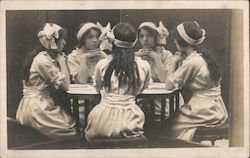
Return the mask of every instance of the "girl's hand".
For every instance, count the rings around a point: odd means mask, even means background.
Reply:
[[[86,52],[88,53],[84,53],[80,56],[81,60],[85,60],[91,58],[96,57],[101,55],[100,52]]]
[[[184,58],[184,57],[181,52],[176,52],[173,57],[172,60],[172,61],[178,63],[176,62],[180,62],[185,59]]]
[[[151,53],[153,50],[151,49],[144,49],[140,50],[140,51],[136,53],[136,56],[142,57],[147,55]]]
[[[161,62],[161,54],[157,52],[153,52],[148,55],[152,58],[152,59],[154,63],[158,63]]]
[[[153,57],[149,54],[144,54],[144,55],[140,57],[144,60],[146,60],[151,66],[154,62],[154,61]]]
[[[59,63],[65,62],[66,60],[66,55],[62,53],[59,53],[55,58],[55,60]]]

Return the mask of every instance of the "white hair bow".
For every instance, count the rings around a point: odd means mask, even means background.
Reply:
[[[39,32],[37,36],[38,36],[40,42],[45,48],[50,49],[56,49],[58,48],[56,44],[55,39],[58,39],[59,37],[59,30],[63,29],[58,25],[56,24],[49,25],[51,24],[47,23],[46,23],[42,31]]]
[[[158,39],[158,44],[166,44],[166,39],[169,35],[169,31],[167,29],[163,24],[161,20],[159,23],[159,27],[157,29],[159,34]]]
[[[101,42],[100,45],[100,50],[112,50],[112,42],[115,38],[112,29],[111,31],[111,26],[109,22],[106,26],[107,27],[103,27],[100,23],[97,23],[98,28],[100,28],[102,33],[101,34],[99,38]]]

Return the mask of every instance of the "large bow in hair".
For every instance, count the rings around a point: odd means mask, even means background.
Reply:
[[[163,24],[161,20],[159,23],[159,27],[157,29],[159,34],[157,43],[160,44],[166,44],[166,38],[168,37],[169,33],[169,32],[165,26]]]
[[[110,23],[107,24],[106,27],[104,27],[99,23],[97,23],[98,28],[100,28],[102,33],[101,34],[99,38],[101,42],[100,45],[100,50],[112,50],[112,42],[115,38],[113,32],[112,32]]]
[[[58,48],[56,44],[55,39],[58,39],[59,37],[59,30],[63,29],[58,25],[56,24],[51,24],[53,25],[46,23],[42,31],[39,32],[37,36],[38,36],[40,42],[45,48],[50,49],[56,49]]]

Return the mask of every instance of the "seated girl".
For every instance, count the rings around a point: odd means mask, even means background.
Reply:
[[[106,58],[107,55],[102,51],[99,48],[100,42],[99,38],[102,33],[101,31],[101,27],[93,23],[87,22],[89,23],[82,23],[79,28],[79,30],[77,34],[78,45],[76,49],[72,51],[73,52],[68,55],[68,59],[67,61],[70,72],[71,78],[73,83],[93,83],[93,76],[95,67],[97,63],[100,59]],[[79,103],[81,105],[79,108],[80,115],[80,119],[82,126],[86,125],[84,111],[85,111],[84,104],[84,99],[80,98]],[[90,101],[90,105],[91,105],[90,109],[99,102],[99,98],[91,98]]]
[[[140,108],[135,102],[135,96],[143,91],[148,85],[151,77],[149,64],[139,58],[135,58],[132,50],[137,40],[137,33],[133,26],[127,23],[118,23],[113,29],[113,35],[110,37],[113,42],[111,56],[101,60],[97,63],[94,75],[95,83],[94,83],[97,89],[102,95],[101,102],[93,108],[88,117],[88,122],[85,131],[85,137],[90,142],[96,138],[128,138],[140,136],[143,134],[143,127],[145,118],[144,114]]]
[[[165,81],[166,73],[168,69],[172,59],[172,53],[164,48],[163,45],[166,45],[166,38],[169,34],[168,31],[162,23],[163,22],[159,22],[159,27],[157,27],[154,23],[150,22],[143,22],[139,27],[138,33],[139,37],[139,42],[142,47],[139,51],[135,53],[135,55],[141,57],[142,59],[147,61],[150,65],[152,74],[152,78],[153,82],[159,82],[164,83]],[[155,103],[155,111],[156,117],[157,115],[156,120],[160,120],[161,110],[161,100],[156,98]],[[149,102],[148,100],[141,100],[142,105],[142,107],[147,114],[150,109],[148,106]],[[165,116],[168,117],[169,115],[169,99],[166,99],[166,105]],[[180,99],[180,103],[184,102],[183,101],[181,96]]]
[[[100,42],[99,38],[101,34],[101,30],[96,24],[88,22],[89,23],[82,23],[77,34],[78,45],[76,49],[72,51],[73,52],[68,55],[68,59],[67,61],[72,79],[75,83],[89,83],[93,82],[93,75],[96,63],[101,59],[105,58],[107,55],[102,51],[100,51],[99,46]]]
[[[17,112],[16,118],[21,124],[33,127],[43,134],[48,136],[54,139],[74,136],[76,133],[75,126],[75,122],[73,118],[60,106],[54,104],[54,100],[50,97],[49,88],[52,87],[66,91],[69,87],[70,79],[65,56],[62,51],[66,43],[65,40],[65,35],[66,31],[58,25],[54,24],[47,23],[42,30],[38,33],[38,37],[41,44],[41,48],[35,50],[33,54],[27,59],[24,66],[23,81],[23,97],[19,105]]]
[[[200,27],[197,22],[183,22],[177,26],[174,35],[175,41],[174,41],[179,52],[175,54],[172,60],[172,63],[169,69],[166,80],[166,87],[169,91],[174,88],[187,87],[193,91],[193,95],[187,104],[183,105],[171,122],[171,135],[176,138],[188,140],[192,140],[192,138],[197,128],[202,126],[207,127],[213,127],[222,125],[226,120],[228,118],[228,114],[221,96],[221,91],[220,87],[221,83],[221,71],[219,66],[211,56],[207,52],[202,49],[198,47],[203,41],[205,38],[205,30]],[[178,63],[183,60],[181,67],[177,68]],[[184,60],[183,59],[183,55],[188,57]]]

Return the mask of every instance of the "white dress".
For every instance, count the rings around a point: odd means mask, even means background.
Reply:
[[[183,105],[179,111],[173,119],[171,130],[172,136],[178,138],[187,140],[191,140],[194,134],[196,129],[200,126],[211,127],[219,126],[223,124],[228,118],[228,114],[223,101],[221,95],[220,83],[216,83],[210,79],[210,74],[207,65],[206,61],[202,58],[201,54],[195,52],[191,54],[184,60],[182,65],[169,77],[169,81],[172,82],[175,87],[179,87],[185,86],[189,88],[193,91],[193,95],[190,100],[186,105]]]
[[[73,78],[76,83],[80,83],[80,81],[78,81],[76,77],[79,71],[80,63],[80,56],[84,53],[88,53],[86,52],[84,52],[80,49],[75,49],[68,55],[67,60],[67,64],[69,68],[70,74]],[[101,56],[97,56],[90,58],[86,61],[87,66],[87,70],[88,70],[86,75],[88,79],[87,80],[85,83],[92,83],[93,81],[93,77],[96,64],[102,59],[107,57],[107,55],[102,51],[98,49],[94,50],[89,50],[88,52],[99,52]],[[85,100],[84,98],[80,96],[79,99],[79,110],[80,114],[79,115],[81,124],[84,126],[86,125],[85,116],[84,114],[85,108],[84,104]],[[94,98],[89,99],[91,108],[98,103],[98,99]]]
[[[23,96],[18,108],[16,118],[21,124],[33,127],[43,134],[48,136],[54,139],[74,136],[76,133],[75,126],[75,122],[73,118],[61,107],[54,104],[54,100],[50,96],[49,91],[49,87],[54,86],[57,90],[61,83],[61,81],[65,76],[60,70],[57,66],[55,61],[44,51],[38,54],[34,59],[31,66],[29,79],[26,83],[23,80]]]
[[[157,46],[156,49],[156,51],[151,50],[150,53],[160,53],[161,57],[161,61],[164,66],[165,71],[167,71],[169,69],[172,59],[173,55],[172,54],[169,50],[167,50],[163,47]],[[151,70],[152,76],[152,81],[155,82],[161,82],[159,78],[159,75],[156,70],[157,68],[153,62],[145,56],[141,56],[142,59],[147,61],[149,63]],[[155,99],[154,103],[155,105],[155,115],[159,117],[156,117],[156,121],[160,121],[161,109],[161,99]],[[169,106],[170,104],[169,99],[166,99],[165,117],[169,117]],[[183,105],[184,101],[181,94],[180,93],[179,101],[180,105]],[[136,56],[140,56],[141,53],[145,50],[141,49],[135,53]],[[149,105],[141,105],[144,106],[151,106]],[[144,102],[143,104],[148,104]],[[174,103],[175,105],[175,101],[174,99]],[[147,107],[147,108],[151,109],[148,107]]]
[[[90,113],[88,117],[87,124],[85,131],[85,135],[86,139],[90,142],[95,138],[127,138],[139,136],[143,134],[143,127],[145,119],[144,114],[140,108],[135,102],[135,96],[132,90],[127,91],[128,85],[119,88],[118,83],[118,79],[115,75],[111,75],[111,86],[110,91],[104,89],[100,91],[102,96],[100,104],[96,105]],[[150,67],[147,62],[138,58],[134,61],[137,63],[141,82],[139,87],[136,90],[135,94],[139,94],[148,86],[150,78]],[[112,58],[111,55],[109,58],[103,59],[96,65],[95,74],[95,83],[98,90],[102,87],[102,80],[108,65]]]
[[[72,75],[74,77],[78,74],[79,70],[80,62],[80,58],[81,54],[82,54],[87,52],[83,52],[79,49],[75,49],[68,55],[67,62],[70,71],[70,75]],[[91,79],[94,74],[95,67],[98,61],[102,59],[107,57],[107,56],[103,51],[97,50],[90,50],[90,52],[100,52],[100,56],[96,56],[88,59],[87,64],[88,74],[85,74],[88,76],[89,80],[86,82],[91,82]],[[79,81],[75,81],[78,82],[79,84]]]

